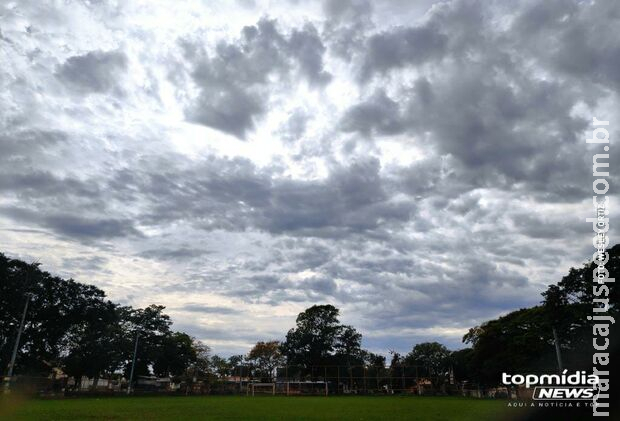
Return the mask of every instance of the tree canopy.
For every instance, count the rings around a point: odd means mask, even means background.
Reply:
[[[578,268],[571,268],[558,284],[549,285],[548,289],[542,293],[543,299],[541,305],[512,312],[495,320],[491,320],[469,330],[462,340],[472,346],[472,352],[467,355],[468,361],[462,361],[473,379],[479,382],[489,384],[497,384],[500,378],[501,372],[536,372],[557,370],[553,331],[554,328],[557,334],[564,367],[570,370],[590,369],[592,365],[592,332],[593,322],[588,319],[595,306],[601,306],[595,300],[601,296],[595,293],[604,287],[595,282],[594,276],[596,265],[593,261]],[[620,274],[620,244],[608,250],[609,260],[606,265],[610,278],[617,278]],[[608,289],[609,312],[618,321],[619,303],[618,288],[614,281],[603,285]],[[617,331],[618,327],[614,324],[611,331]],[[614,338],[618,336],[612,333],[610,337]],[[616,343],[612,341],[612,346],[618,347]]]
[[[306,367],[334,364],[350,365],[363,363],[364,353],[361,348],[362,335],[351,326],[339,324],[339,310],[332,305],[315,305],[300,313],[296,320],[296,327],[290,329],[281,347],[283,353],[286,357],[289,364]]]
[[[276,340],[266,342],[260,341],[255,344],[248,354],[247,361],[258,370],[259,377],[260,376],[267,379],[273,375],[275,369],[285,364],[285,358],[282,354],[280,348],[280,342]]]
[[[130,373],[135,342],[139,344],[134,375],[153,374],[159,376],[190,377],[214,375],[220,377],[247,375],[249,371],[268,381],[282,365],[298,367],[301,374],[317,366],[370,367],[385,369],[386,357],[362,349],[362,334],[352,326],[340,323],[340,310],[331,304],[314,305],[298,314],[294,327],[289,330],[283,341],[258,341],[246,356],[236,354],[226,358],[211,354],[211,348],[185,333],[172,331],[172,321],[159,304],[137,309],[111,302],[99,288],[54,276],[40,269],[39,264],[23,262],[0,253],[0,364],[7,366],[26,299],[30,303],[17,357],[15,373],[45,376],[53,368],[61,367],[69,376],[97,378],[105,374]],[[406,366],[417,366],[420,376],[429,376],[435,384],[444,380],[450,371],[458,378],[485,385],[497,385],[503,372],[530,372],[553,371],[556,367],[554,331],[557,335],[565,368],[572,370],[584,369],[592,366],[592,321],[587,319],[594,307],[605,305],[609,313],[618,320],[620,307],[618,289],[615,283],[598,284],[594,281],[596,264],[590,262],[579,268],[573,268],[556,284],[548,285],[540,305],[517,310],[469,329],[462,341],[472,348],[452,351],[437,342],[417,343],[405,357],[393,350],[389,369],[404,374]],[[620,271],[620,244],[608,250],[609,258],[606,266],[610,278],[617,278]]]
[[[28,311],[19,347],[14,371],[21,374],[46,375],[54,368],[62,368],[68,375],[78,378],[85,376],[96,379],[104,374],[130,370],[136,336],[139,342],[135,374],[181,375],[198,362],[198,356],[204,352],[202,345],[185,333],[171,331],[171,319],[164,312],[165,307],[154,305],[141,309],[118,305],[106,299],[104,292],[97,287],[53,276],[39,268],[39,264],[29,264],[17,259],[11,259],[0,252],[0,362],[4,368],[8,365],[25,303],[29,300]]]

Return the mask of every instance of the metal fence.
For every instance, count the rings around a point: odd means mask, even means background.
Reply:
[[[225,374],[211,374],[207,376],[186,376],[158,378],[153,376],[138,376],[131,388],[133,394],[169,393],[174,394],[249,394],[250,389],[254,394],[259,388],[251,385],[268,383],[274,387],[264,387],[271,394],[302,395],[393,394],[455,394],[459,393],[455,380],[450,372],[434,375],[424,368],[419,366],[378,367],[374,366],[339,366],[331,365],[308,367],[288,365],[265,371],[259,368],[241,364]],[[103,376],[96,381],[92,379],[75,379],[64,376],[53,377],[15,376],[9,380],[5,377],[5,388],[22,393],[55,396],[89,394],[103,394],[110,395],[127,393],[128,380],[117,374],[108,378]]]
[[[280,385],[295,384],[297,389],[301,389],[297,394],[325,394],[326,388],[328,394],[383,394],[406,393],[448,393],[451,384],[455,383],[454,379],[449,372],[438,374],[429,373],[426,368],[418,366],[403,366],[393,367],[328,365],[308,367],[296,366],[280,366],[268,373],[255,367],[245,366],[237,366],[233,372],[233,377],[239,382],[239,391],[243,392],[247,385],[255,382],[270,383]],[[285,390],[284,386],[279,386],[277,390]],[[307,392],[302,391],[307,388]]]

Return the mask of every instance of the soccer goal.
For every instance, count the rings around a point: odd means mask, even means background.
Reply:
[[[248,386],[247,394],[251,394],[253,397],[256,394],[261,394],[276,395],[276,383],[250,383]]]

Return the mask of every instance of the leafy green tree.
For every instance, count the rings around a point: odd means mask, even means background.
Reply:
[[[280,342],[275,340],[264,342],[260,341],[255,344],[248,354],[246,359],[250,364],[253,367],[257,369],[257,374],[265,381],[270,381],[275,369],[280,366],[284,365],[285,359],[280,350]]]
[[[592,261],[579,268],[571,268],[558,284],[550,285],[542,295],[544,299],[542,305],[518,310],[470,329],[463,339],[465,343],[471,344],[472,348],[467,357],[470,378],[482,384],[495,385],[500,382],[502,372],[522,373],[527,372],[545,372],[557,370],[557,364],[553,331],[556,330],[564,367],[571,371],[592,368],[592,322],[587,319],[596,303],[594,299],[601,298],[594,294],[603,291],[603,287],[594,281],[596,266]],[[620,244],[608,249],[609,259],[606,265],[610,278],[618,278],[620,274]],[[618,288],[615,282],[605,283],[610,313],[618,320],[619,302]],[[613,325],[611,334],[613,347],[614,330],[618,328]]]
[[[228,360],[224,358],[214,354],[211,358],[211,365],[214,371],[219,377],[223,377],[227,376],[231,374],[232,368]]]
[[[171,334],[170,326],[172,322],[167,314],[162,313],[165,307],[160,305],[152,305],[142,309],[122,308],[123,315],[122,318],[123,322],[124,338],[123,347],[125,358],[125,377],[130,375],[135,343],[136,337],[138,337],[138,344],[134,376],[143,375],[151,375],[151,367],[153,367],[161,351],[164,347],[164,343]]]
[[[78,379],[85,375],[94,379],[94,387],[102,374],[111,374],[122,368],[128,374],[131,368],[136,335],[139,336],[135,375],[150,374],[150,367],[159,375],[179,375],[192,366],[196,368],[206,364],[198,359],[201,351],[203,361],[208,348],[200,348],[187,334],[170,331],[171,319],[163,313],[164,307],[153,305],[143,309],[119,306],[105,299],[104,292],[93,286],[53,276],[41,270],[38,264],[29,264],[17,259],[12,259],[0,253],[0,362],[5,368],[8,363],[27,295],[30,302],[16,362],[15,373],[23,374],[46,375],[55,367],[62,367],[66,373]]]
[[[328,363],[335,349],[342,327],[338,321],[339,310],[331,305],[314,305],[298,315],[295,328],[289,330],[282,345],[282,352],[287,358],[289,364],[305,367],[319,366]]]
[[[243,355],[233,355],[228,358],[228,364],[232,367],[234,368],[235,367],[242,364],[244,360],[245,359]]]
[[[244,355],[233,355],[228,358],[228,364],[230,367],[230,375],[238,376],[242,377],[250,375],[249,368],[245,363],[246,361]]]
[[[538,306],[533,308],[517,310],[497,319],[488,321],[477,327],[470,329],[463,339],[465,343],[471,344],[473,349],[472,366],[476,375],[476,381],[482,384],[495,385],[501,381],[501,372],[521,373],[525,372],[546,371],[551,367],[556,368],[551,321],[545,308]]]
[[[342,325],[338,319],[339,310],[331,305],[314,305],[298,315],[295,328],[289,330],[284,341],[281,346],[282,353],[286,358],[289,365],[307,369],[324,365],[335,365],[351,367],[368,364],[370,357],[375,365],[379,359],[385,365],[385,359],[361,349],[362,335],[353,327],[349,325]]]
[[[377,354],[367,351],[363,351],[363,359],[365,364],[376,368],[384,368],[386,364],[386,357],[382,355]]]
[[[154,374],[161,377],[170,376],[183,376],[191,366],[196,363],[198,357],[193,338],[185,333],[179,332],[174,332],[161,338],[161,344],[157,350],[153,363],[153,368]]]
[[[592,314],[593,308],[602,306],[602,302],[597,300],[606,299],[609,307],[608,312],[617,319],[620,315],[620,291],[615,282],[598,283],[596,278],[597,266],[594,261],[585,264],[580,268],[571,268],[568,274],[556,285],[550,285],[547,290],[542,294],[544,298],[543,306],[548,316],[549,323],[556,331],[561,348],[564,366],[573,369],[586,369],[591,367],[592,335],[593,322],[586,318]],[[608,272],[608,277],[614,279],[620,277],[620,244],[606,251],[610,259],[605,266]],[[611,337],[614,346],[615,331],[617,327],[613,326]]]
[[[404,358],[405,364],[413,366],[420,366],[431,379],[434,386],[441,384],[445,379],[445,375],[449,367],[449,363],[450,351],[443,345],[437,342],[426,342],[415,345],[410,353]]]
[[[110,302],[89,308],[84,315],[83,321],[75,324],[68,329],[64,339],[64,355],[62,359],[62,367],[67,374],[77,379],[86,376],[94,379],[93,387],[96,387],[99,377],[105,373],[113,373],[120,365],[123,359],[122,347],[123,339],[118,306]]]
[[[17,259],[12,259],[0,253],[0,339],[0,362],[2,367],[6,367],[9,361],[26,298],[31,297],[16,362],[15,373],[41,375],[47,375],[53,367],[62,365],[62,357],[67,354],[67,336],[69,332],[78,333],[81,324],[83,332],[86,325],[101,325],[95,318],[103,316],[109,303],[105,299],[104,292],[92,285],[87,285],[53,276],[39,269],[39,264],[29,264]]]
[[[348,366],[365,364],[364,357],[366,356],[366,352],[361,349],[362,335],[351,326],[345,325],[339,327],[339,329],[335,339],[334,348],[335,354],[334,359],[337,364],[347,365]]]
[[[404,364],[404,357],[399,353],[393,350],[390,350],[389,352],[391,356],[389,368],[390,367],[391,370],[394,370],[400,367]]]
[[[195,354],[195,358],[188,369],[188,375],[194,377],[203,378],[209,376],[213,371],[213,367],[211,361],[211,348],[202,342],[194,338],[192,341],[192,345]]]
[[[454,373],[455,381],[471,381],[476,378],[476,375],[472,363],[474,351],[472,348],[465,348],[460,350],[454,351],[450,354],[449,361]]]

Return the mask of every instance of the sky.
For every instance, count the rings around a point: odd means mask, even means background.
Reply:
[[[282,339],[300,311],[316,303],[331,303],[341,310],[341,322],[354,325],[364,336],[363,346],[377,353],[406,352],[416,343],[432,340],[457,350],[467,329],[507,312],[540,303],[542,290],[592,255],[592,226],[584,221],[592,215],[592,155],[599,145],[587,145],[593,118],[610,121],[611,242],[615,245],[619,149],[613,146],[620,124],[620,3],[613,1],[354,1],[80,1],[0,0],[0,250],[13,257],[41,262],[44,270],[103,288],[111,300],[132,306],[164,305],[176,328],[201,339],[221,355],[244,353],[258,340]]]

